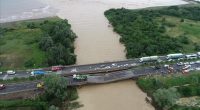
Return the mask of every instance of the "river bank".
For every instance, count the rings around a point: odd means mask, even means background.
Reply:
[[[110,27],[108,27],[109,23],[107,19],[105,18],[104,13],[107,10],[111,8],[120,8],[122,7],[134,9],[147,7],[158,6],[165,6],[172,5],[185,4],[186,2],[179,0],[118,0],[100,0],[102,1],[96,0],[40,0],[40,1],[56,10],[56,15],[64,19],[68,19],[70,25],[72,25],[72,29],[78,37],[75,42],[75,53],[77,56],[77,64],[86,64],[103,62],[108,61],[122,60],[126,59],[125,56],[125,49],[123,45],[119,43],[120,36],[112,31],[113,29]],[[85,106],[79,109],[81,110],[153,110],[154,108],[150,105],[146,104],[145,99],[146,95],[138,88],[134,81],[129,80],[127,81],[117,82],[103,85],[87,86],[78,89],[79,97],[79,101]]]
[[[48,5],[52,6],[58,10],[57,15],[62,18],[67,18],[72,26],[72,30],[76,33],[78,37],[75,42],[75,53],[77,56],[77,64],[85,64],[102,62],[107,61],[121,60],[125,59],[125,49],[123,45],[119,43],[120,36],[113,32],[113,28],[109,27],[109,21],[105,18],[104,13],[107,10],[111,8],[120,8],[122,7],[134,9],[147,7],[158,6],[165,6],[172,5],[185,4],[186,2],[179,0],[173,1],[175,0],[125,0],[127,1],[121,0],[103,0],[99,1],[95,0],[56,0],[58,1],[50,0],[45,0]],[[130,80],[120,82],[107,84],[103,85],[87,86],[78,89],[79,97],[78,101],[85,106],[79,109],[81,110],[155,110],[151,105],[146,104],[145,100],[146,94],[141,91],[137,86],[134,81]]]

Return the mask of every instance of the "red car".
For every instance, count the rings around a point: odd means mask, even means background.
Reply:
[[[58,71],[62,70],[62,66],[52,66],[51,71]]]
[[[4,84],[0,84],[0,90],[5,89],[5,85]]]

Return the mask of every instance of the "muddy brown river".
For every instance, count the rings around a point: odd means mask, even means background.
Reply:
[[[113,32],[111,27],[108,27],[108,21],[104,15],[104,11],[113,8],[120,8],[122,7],[134,9],[155,6],[165,6],[170,5],[185,4],[186,2],[179,0],[39,0],[44,3],[49,5],[57,10],[57,15],[63,19],[67,19],[72,26],[73,31],[77,34],[78,37],[75,42],[75,53],[77,56],[77,64],[86,64],[103,62],[108,61],[125,60],[125,49],[123,45],[119,43],[119,35]],[[79,110],[155,110],[152,106],[146,103],[145,100],[146,94],[141,91],[137,86],[133,80],[129,80],[125,81],[107,84],[99,85],[85,86],[79,89],[78,90],[80,103],[85,105]]]

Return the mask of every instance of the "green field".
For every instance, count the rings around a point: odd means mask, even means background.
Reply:
[[[166,34],[172,37],[178,37],[182,35],[186,35],[189,40],[190,43],[188,44],[183,44],[183,52],[185,53],[189,53],[194,52],[194,43],[200,44],[200,21],[196,21],[187,19],[184,19],[184,22],[180,22],[181,19],[177,17],[169,16],[163,16],[159,18],[159,21],[164,17],[168,23],[175,25],[174,27],[167,27],[165,34]]]
[[[46,36],[47,33],[52,31],[49,29],[53,29],[54,24],[59,24],[59,22],[63,22],[64,21],[57,17],[52,17],[54,18],[50,18],[31,20],[20,21],[14,22],[1,24],[0,33],[0,70],[11,69],[16,68],[14,69],[32,68],[45,67],[54,64],[48,64],[48,57],[49,59],[47,52],[43,50],[39,47],[39,43],[42,38],[42,37]],[[69,28],[70,30],[70,25],[67,25]],[[54,37],[53,33],[51,36]],[[53,44],[57,45],[55,42]],[[68,41],[72,41],[73,43],[73,40]],[[74,38],[75,37],[71,38],[74,39]],[[65,47],[69,48],[66,46],[65,46]]]

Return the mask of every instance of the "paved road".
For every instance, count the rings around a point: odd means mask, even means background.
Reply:
[[[105,72],[110,72],[118,70],[122,70],[127,69],[141,65],[142,63],[139,62],[139,58],[134,58],[136,59],[131,59],[123,61],[107,62],[94,64],[82,65],[76,65],[68,66],[64,66],[64,69],[61,71],[57,73],[60,74],[65,74],[67,77],[67,75],[78,74],[92,73]],[[0,74],[0,79],[6,80],[9,79],[13,79],[14,77],[23,78],[21,77],[26,77],[26,78],[30,76],[30,71],[16,71],[16,74],[14,75],[8,75],[4,72],[1,76]],[[160,59],[163,61],[167,61],[167,60],[166,56],[159,56],[159,60]],[[50,70],[50,68],[45,68],[45,70]]]
[[[72,76],[66,77],[66,80],[67,78],[69,82],[68,82],[71,86],[76,85],[90,84],[101,83],[105,83],[120,80],[127,79],[131,78],[136,77],[147,75],[163,74],[168,74],[168,69],[162,65],[159,69],[152,66],[150,67],[139,67],[134,69],[121,71],[111,72],[104,75],[105,74],[102,74],[90,75],[87,80],[88,81],[78,81],[73,79]],[[27,83],[11,84],[6,86],[6,89],[2,90],[0,90],[0,95],[2,94],[14,92],[19,91],[23,91],[32,89],[36,89],[36,83],[38,82],[29,82]],[[180,72],[184,65],[180,66],[176,64],[175,64],[171,66],[174,68],[175,72]],[[194,63],[196,64],[191,64],[190,70],[191,68],[191,70],[199,68],[200,70],[200,63]]]
[[[37,89],[36,86],[37,82],[24,82],[20,83],[15,83],[6,85],[6,89],[0,90],[0,95],[5,94],[16,92],[24,91]]]

